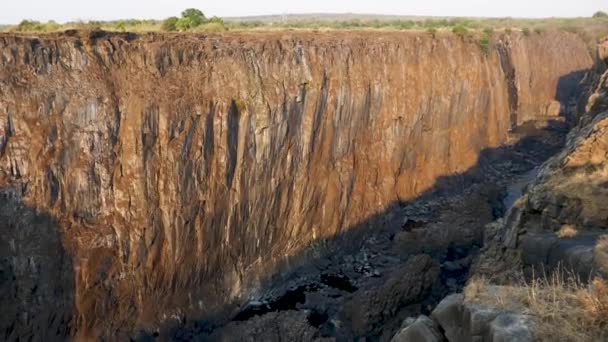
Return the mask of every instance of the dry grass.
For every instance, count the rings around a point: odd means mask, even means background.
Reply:
[[[487,280],[480,278],[471,279],[464,291],[465,297],[469,302],[483,304],[529,315],[532,320],[535,337],[541,341],[608,341],[608,282],[601,278],[596,278],[587,285],[583,284],[580,280],[563,272],[556,272],[549,278],[539,278],[528,283],[523,283],[518,286],[498,286],[490,285]]]
[[[599,266],[601,272],[608,274],[608,234],[601,236],[598,240],[594,249],[594,260],[595,264]]]
[[[578,233],[578,232],[575,225],[569,224],[564,224],[557,233],[556,233],[559,238],[563,239],[567,239],[575,237]]]

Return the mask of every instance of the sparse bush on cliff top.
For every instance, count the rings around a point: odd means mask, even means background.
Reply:
[[[592,17],[595,18],[608,18],[608,13],[601,11],[597,11],[599,12],[595,12]]]
[[[54,21],[49,21],[45,23],[40,22],[32,20],[22,20],[18,25],[12,28],[12,31],[19,32],[50,32],[58,30],[62,27],[60,25]]]
[[[479,44],[481,50],[486,56],[489,52],[490,48],[490,38],[487,34],[480,39]]]
[[[467,35],[468,34],[468,30],[465,26],[461,25],[458,25],[454,27],[453,26],[452,31],[453,33],[461,37],[463,37]]]

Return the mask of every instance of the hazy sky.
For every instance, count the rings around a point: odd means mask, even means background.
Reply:
[[[608,0],[364,0],[211,0],[207,1],[187,0],[0,0],[0,23],[16,23],[25,18],[40,20],[48,20],[53,19],[61,22],[73,20],[138,18],[153,18],[158,19],[179,14],[184,8],[193,7],[199,8],[208,16],[239,16],[269,14],[304,13],[354,13],[453,16],[483,16],[514,17],[589,16],[599,10],[608,11]]]

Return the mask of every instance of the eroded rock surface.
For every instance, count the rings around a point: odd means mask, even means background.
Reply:
[[[578,275],[583,280],[589,279],[596,274],[607,276],[608,266],[605,255],[608,227],[608,131],[608,75],[605,51],[608,41],[599,47],[598,61],[586,78],[589,89],[583,97],[582,113],[577,116],[578,123],[569,134],[565,148],[542,167],[537,177],[524,194],[515,204],[506,217],[489,226],[487,246],[479,268],[482,273],[510,279],[510,271],[523,267],[527,275],[543,274],[561,267]]]
[[[147,35],[70,32],[63,34],[35,36],[0,35],[0,186],[21,188],[24,205],[53,219],[52,238],[44,239],[42,252],[19,247],[3,258],[3,268],[14,267],[10,272],[25,275],[30,264],[10,262],[39,256],[45,271],[65,275],[74,293],[56,300],[71,314],[50,320],[62,330],[83,339],[103,335],[117,337],[139,328],[154,329],[161,325],[225,311],[227,304],[239,303],[254,293],[281,266],[289,269],[311,243],[350,232],[372,215],[416,197],[433,188],[440,177],[463,173],[476,165],[482,150],[508,142],[508,130],[530,119],[545,119],[558,113],[554,100],[566,103],[591,61],[583,42],[574,34],[553,32],[527,37],[520,33],[494,36],[492,54],[482,54],[475,40],[440,34],[436,37],[418,33],[272,33],[209,35]],[[0,330],[23,338],[37,329],[35,324],[15,325],[16,318],[28,313],[17,296],[2,300],[16,314],[0,318]],[[2,226],[3,244],[16,234],[14,225]],[[5,285],[24,284],[23,292],[28,286],[20,276]],[[34,301],[35,293],[24,300]]]

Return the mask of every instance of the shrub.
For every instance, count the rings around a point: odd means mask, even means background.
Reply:
[[[544,31],[544,29],[540,27],[537,27],[534,29],[535,33],[540,34],[542,34]]]
[[[606,18],[608,17],[608,13],[601,11],[597,11],[599,12],[595,12],[592,17],[595,18]]]
[[[124,21],[120,21],[116,23],[115,22],[114,28],[119,31],[124,32],[126,31],[126,25]]]
[[[575,237],[578,233],[578,232],[575,226],[571,224],[564,224],[557,233],[556,233],[559,238],[563,239],[567,239]]]
[[[207,23],[199,26],[194,29],[195,31],[210,32],[220,32],[227,31],[227,29],[224,25],[223,23],[217,22],[209,22]]]
[[[465,26],[461,25],[458,25],[454,27],[453,26],[452,31],[453,33],[461,37],[463,37],[467,35],[468,34],[468,30]]]
[[[483,54],[487,55],[489,53],[490,47],[490,37],[487,35],[480,39],[479,44],[481,50]]]
[[[19,32],[47,32],[56,31],[61,29],[61,25],[52,20],[45,23],[40,22],[31,20],[22,20],[19,24],[11,29],[12,31]]]
[[[522,30],[522,31],[525,36],[529,36],[531,32],[529,28],[528,27],[524,27]]]
[[[429,28],[426,31],[432,35],[435,36],[437,32],[437,29],[433,27]]]
[[[494,31],[493,28],[487,27],[489,28],[485,28],[484,31],[483,31],[486,36],[490,36],[492,35]]]
[[[31,20],[22,20],[14,29],[14,31],[21,32],[28,32],[40,30],[41,26],[42,27],[40,22]]]
[[[177,22],[180,19],[174,16],[172,17],[166,18],[162,23],[161,28],[162,30],[167,31],[176,31],[177,29]]]
[[[222,25],[224,25],[224,20],[221,18],[216,16],[212,16],[208,21],[208,23],[218,23]]]
[[[509,35],[512,33],[512,29],[510,28],[506,28],[505,31],[506,34]]]

